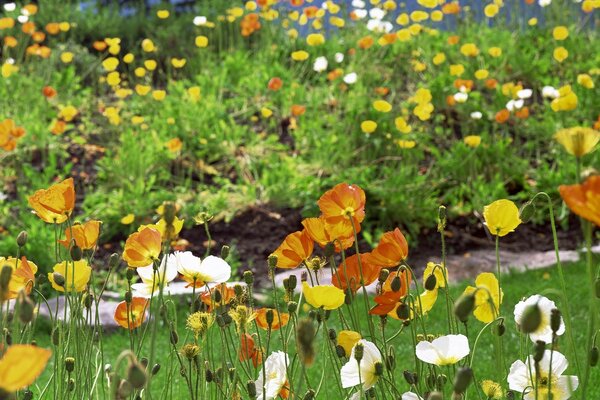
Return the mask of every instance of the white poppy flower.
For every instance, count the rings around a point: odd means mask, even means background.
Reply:
[[[17,18],[18,22],[22,24],[28,22],[29,18],[27,15],[19,15]]]
[[[466,102],[468,98],[468,94],[463,92],[459,92],[453,95],[454,99],[457,103],[464,103]]]
[[[193,20],[193,24],[197,26],[201,26],[206,24],[207,22],[207,18],[204,16],[195,16]]]
[[[573,391],[577,389],[579,382],[577,376],[561,376],[568,366],[568,362],[565,356],[557,351],[545,350],[544,354],[539,363],[539,377],[536,377],[535,363],[533,356],[529,356],[526,363],[520,360],[515,361],[511,366],[507,380],[509,385],[509,389],[516,391],[519,393],[525,393],[524,400],[536,400],[536,383],[538,398],[548,398],[549,376],[551,374],[551,382],[550,386],[553,397],[553,400],[564,400],[569,399]],[[552,365],[549,364],[552,357]]]
[[[374,32],[382,33],[386,33],[390,32],[393,28],[393,26],[390,22],[384,21],[382,21],[378,19],[370,19],[367,23],[367,29]]]
[[[423,362],[440,366],[454,364],[466,357],[470,352],[468,340],[466,336],[461,334],[457,335],[448,335],[440,337],[430,342],[426,341],[422,341],[417,344],[416,351],[416,356]]]
[[[314,71],[318,72],[322,72],[326,70],[328,66],[328,62],[326,58],[327,57],[321,56],[316,58],[314,63],[313,66]]]
[[[540,325],[536,331],[529,334],[530,339],[534,342],[540,340],[546,343],[552,343],[552,330],[550,324],[551,310],[557,308],[555,303],[544,296],[538,295],[534,295],[515,305],[514,312],[515,321],[518,325],[522,324],[523,315],[528,306],[537,304],[541,312],[541,321]],[[561,336],[565,331],[565,327],[562,316],[560,326],[556,334]]]
[[[173,254],[169,255],[167,262],[169,268],[174,268],[183,276],[185,280],[193,284],[194,281],[203,284],[210,283],[222,283],[227,281],[231,276],[231,267],[226,261],[218,257],[212,256],[208,256],[203,260],[193,255],[190,251],[182,252],[177,251]]]
[[[357,343],[363,345],[363,356],[359,364],[355,357],[356,343],[353,348],[348,362],[341,368],[341,380],[343,388],[348,388],[362,384],[364,390],[371,388],[376,382],[378,378],[377,365],[382,363],[382,356],[375,344],[367,340],[361,339]]]
[[[546,98],[549,98],[554,99],[560,96],[558,90],[551,86],[544,86],[542,90],[542,96]]]
[[[533,94],[532,89],[522,89],[517,92],[517,97],[520,99],[526,99],[531,98],[532,94]]]
[[[16,8],[16,3],[12,2],[14,3],[7,3],[3,6],[5,11],[10,12],[14,11]]]
[[[355,72],[351,72],[343,77],[343,80],[345,83],[350,85],[356,83],[357,79],[357,75]]]
[[[288,358],[287,354],[281,351],[275,351],[266,360],[264,364],[264,368],[261,368],[259,375],[255,383],[257,396],[256,400],[273,400],[277,398],[288,382],[287,377],[287,372]]]
[[[369,10],[369,14],[370,18],[378,20],[382,20],[385,15],[385,11],[382,9],[378,7],[374,7]]]
[[[522,108],[524,104],[524,101],[521,99],[517,99],[519,100],[512,100],[508,101],[505,107],[506,107],[506,109],[512,112],[512,111],[517,110]]]
[[[152,264],[145,267],[136,268],[136,271],[142,280],[141,283],[132,284],[131,287],[134,292],[134,296],[141,297],[145,297],[149,298],[154,293],[158,292],[161,284],[164,286],[164,290],[168,290],[168,284],[176,278],[178,274],[176,267],[171,263],[167,263],[167,257],[163,257],[162,261],[156,273]]]
[[[406,392],[402,394],[401,400],[423,400],[422,397],[421,397],[416,394],[412,392]]]
[[[339,63],[343,62],[344,58],[344,54],[339,52],[335,54],[334,58],[337,63]]]
[[[357,8],[365,8],[366,4],[363,0],[353,0],[351,4],[352,4],[352,7]]]
[[[470,113],[470,117],[475,120],[480,120],[482,117],[482,113],[478,111],[477,111]]]
[[[542,7],[545,7],[551,4],[552,2],[552,0],[538,0],[538,4]]]

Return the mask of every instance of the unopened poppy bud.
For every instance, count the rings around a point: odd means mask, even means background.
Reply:
[[[437,376],[437,387],[441,389],[446,383],[448,379],[446,375],[445,374],[441,374]]]
[[[350,287],[346,288],[344,292],[345,292],[344,302],[347,306],[348,305],[352,304],[354,295]]]
[[[227,245],[223,245],[221,249],[221,257],[224,261],[225,260],[228,258],[230,251],[230,247]]]
[[[12,335],[9,330],[5,328],[4,331],[5,341],[8,346],[12,345]]]
[[[519,213],[519,216],[522,222],[525,223],[529,222],[534,215],[536,210],[534,204],[530,201],[529,201],[522,206]]]
[[[299,321],[296,331],[297,345],[298,354],[300,355],[300,358],[304,365],[309,366],[313,363],[315,354],[314,345],[315,329],[313,324],[311,320],[307,319],[304,319]]]
[[[66,357],[64,362],[65,368],[65,370],[69,373],[73,372],[75,364],[75,358],[71,357]]]
[[[499,324],[496,325],[495,330],[496,334],[499,336],[503,336],[506,330],[505,323],[504,325],[504,320],[500,320]]]
[[[386,281],[390,273],[390,272],[388,269],[384,268],[382,269],[381,269],[379,273],[378,280],[381,284],[382,283]]]
[[[60,343],[60,332],[58,328],[59,327],[55,327],[52,332],[51,336],[52,338],[52,342],[54,346],[58,346]]]
[[[215,371],[213,375],[213,378],[216,383],[222,383],[223,381],[223,369],[222,367],[218,367]]]
[[[179,341],[179,337],[177,331],[174,329],[172,329],[170,333],[170,340],[173,345],[177,345],[178,341]]]
[[[9,265],[4,265],[1,270],[0,273],[0,292],[5,292],[8,290],[8,286],[11,279],[12,275],[13,268]]]
[[[172,225],[175,219],[176,211],[176,207],[174,203],[169,201],[170,202],[164,202],[163,205],[163,217],[167,225]]]
[[[292,291],[296,288],[297,284],[297,276],[295,275],[290,275],[288,278],[288,282],[289,290]]]
[[[402,286],[401,280],[399,276],[397,274],[393,279],[391,283],[391,288],[393,292],[397,292],[401,290]]]
[[[560,310],[559,310],[555,308],[551,310],[551,312],[550,325],[553,332],[556,334],[560,328],[562,319]]]
[[[298,304],[295,302],[291,301],[287,303],[287,308],[288,312],[293,314],[294,313],[297,311]]]
[[[533,358],[536,363],[539,363],[542,359],[544,355],[546,347],[546,343],[543,341],[539,340],[535,342]]]
[[[126,398],[130,396],[133,392],[133,387],[129,381],[122,379],[119,385],[117,392],[119,396],[119,398]]]
[[[360,364],[361,359],[362,360],[364,353],[364,348],[363,344],[359,342],[354,347],[354,357],[356,361]]]
[[[272,309],[268,309],[266,312],[266,316],[265,314],[267,324],[269,328],[272,326],[274,319],[274,313]]]
[[[55,284],[60,287],[64,287],[65,281],[65,279],[63,275],[57,272],[53,272],[53,279]]]
[[[396,313],[399,319],[405,320],[409,318],[410,316],[410,307],[405,303],[400,303],[396,309]]]
[[[410,385],[416,385],[417,383],[417,377],[416,373],[411,372],[407,370],[406,370],[403,372],[403,376],[406,382]]]
[[[303,397],[303,400],[313,400],[315,398],[315,394],[316,394],[314,390],[313,389],[309,389],[305,394]]]
[[[127,379],[132,385],[136,389],[140,389],[144,387],[146,383],[147,379],[145,370],[142,365],[136,362],[132,362],[129,367],[127,373]]]
[[[597,298],[600,298],[600,278],[596,278],[595,283],[595,294]]]
[[[93,304],[95,299],[93,294],[88,292],[86,292],[83,297],[83,304],[85,308],[89,310]]]
[[[120,258],[118,254],[116,253],[112,253],[109,259],[109,266],[112,268],[114,268],[118,266],[120,262]],[[133,269],[131,269],[132,271],[133,273]]]
[[[475,305],[475,296],[470,293],[468,294],[464,294],[460,296],[457,300],[454,305],[454,312],[457,317],[460,321],[464,323],[468,320],[469,316],[473,310]]]
[[[441,231],[445,228],[447,219],[447,210],[445,206],[441,205],[438,209],[438,227],[439,231]]]
[[[386,368],[389,370],[394,370],[395,366],[395,358],[394,354],[390,354],[385,358]]]
[[[28,237],[28,235],[26,231],[21,231],[18,235],[16,240],[17,244],[19,247],[23,247],[26,245]]]
[[[215,303],[220,303],[222,300],[222,295],[220,290],[219,289],[215,289],[214,292],[214,297]]]
[[[335,247],[334,243],[330,242],[326,244],[323,250],[324,255],[327,259],[328,258],[332,257],[335,253]]]
[[[426,290],[431,291],[432,291],[436,288],[437,282],[437,280],[434,274],[430,274],[426,280],[424,285]]]
[[[152,376],[157,375],[161,368],[161,365],[159,363],[155,363],[151,370],[151,374]]]
[[[25,325],[33,320],[35,305],[31,299],[22,291],[20,291],[18,298],[19,307],[18,308],[20,321]]]
[[[457,370],[454,382],[454,392],[460,394],[464,393],[471,382],[473,378],[473,372],[471,368],[467,367],[462,367]]]
[[[249,380],[246,385],[247,391],[250,398],[254,398],[257,396],[257,392],[255,382],[251,380]]]
[[[252,285],[254,281],[254,276],[252,271],[248,270],[243,273],[243,277],[244,281],[248,286],[252,286]]]
[[[382,363],[380,362],[376,362],[374,366],[375,368],[375,376],[382,376],[383,374],[384,367]]]
[[[74,390],[75,386],[75,382],[73,378],[70,378],[67,383],[67,390],[68,392],[72,392]]]
[[[126,272],[126,278],[129,282],[130,281],[134,278],[135,274],[134,269],[132,268],[128,268]]]
[[[228,370],[229,379],[232,381],[234,380],[236,371],[236,368],[232,367],[231,366]]]
[[[25,390],[23,393],[22,400],[32,400],[34,395],[32,391],[30,390]]]
[[[340,345],[336,345],[335,348],[336,355],[340,358],[342,358],[346,357],[346,353],[344,348]]]
[[[272,254],[268,257],[268,264],[269,268],[273,270],[274,269],[276,268],[278,259],[276,255]]]
[[[589,356],[589,363],[591,367],[595,367],[598,363],[600,356],[600,352],[598,348],[599,347],[594,346],[590,349]]]
[[[521,331],[527,334],[534,332],[538,329],[542,321],[541,311],[537,303],[536,304],[532,304],[526,307],[523,313],[520,326]]]
[[[239,284],[234,286],[234,293],[237,298],[242,297],[244,294],[244,288],[240,285]]]
[[[125,293],[124,298],[126,303],[129,304],[132,302],[132,292],[129,290],[128,289]]]
[[[74,261],[79,261],[81,260],[83,255],[82,250],[80,247],[75,244],[75,241],[73,241],[72,248],[71,246],[70,253],[71,259]]]
[[[147,369],[149,362],[148,358],[144,357],[143,356],[140,360],[140,363],[144,369]]]
[[[337,335],[335,329],[331,328],[328,331],[328,336],[330,340],[335,341],[337,337]]]

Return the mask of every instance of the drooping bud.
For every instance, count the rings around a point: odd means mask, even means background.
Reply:
[[[426,290],[431,291],[432,291],[436,288],[437,284],[437,279],[434,274],[432,274],[427,277],[427,278],[424,285]]]
[[[541,311],[537,303],[536,304],[532,304],[526,307],[523,313],[520,323],[520,327],[521,331],[527,334],[534,332],[538,329],[542,321]]]
[[[598,363],[600,355],[600,351],[599,351],[598,347],[594,346],[590,349],[589,356],[589,363],[591,367],[595,367]]]
[[[230,251],[230,247],[227,245],[223,245],[221,249],[221,257],[224,261],[225,260],[228,258]]]
[[[28,239],[28,235],[26,231],[21,231],[18,235],[16,241],[18,246],[20,247],[24,247],[26,244]]]
[[[70,378],[67,383],[67,390],[68,392],[72,392],[75,388],[75,380],[72,378]]]
[[[146,373],[144,368],[139,363],[134,361],[135,362],[131,362],[127,371],[127,379],[132,385],[136,389],[140,389],[144,387],[146,383],[147,379]]]
[[[178,344],[179,338],[177,331],[173,328],[172,328],[170,332],[170,341],[174,346]]]
[[[119,396],[119,398],[126,398],[130,396],[133,392],[133,387],[129,381],[122,379],[119,385],[117,392]]]
[[[475,296],[471,293],[467,294],[462,294],[457,300],[454,305],[454,312],[457,317],[460,321],[464,323],[468,320],[469,316],[473,310],[475,305]]]
[[[75,261],[79,261],[82,259],[83,255],[82,249],[78,246],[76,244],[74,240],[73,239],[72,245],[70,249],[70,255],[72,260]]]
[[[460,394],[464,393],[471,382],[473,378],[473,372],[471,368],[467,367],[462,367],[457,370],[454,382],[454,392]]]
[[[55,284],[60,287],[64,287],[65,281],[65,277],[61,274],[57,272],[53,272],[52,276]]]
[[[406,320],[410,318],[410,307],[405,303],[400,303],[396,309],[396,313],[399,319]]]
[[[519,216],[522,222],[525,223],[529,222],[534,215],[536,210],[534,205],[531,201],[527,201],[521,208],[519,212]]]
[[[173,202],[169,201],[163,203],[163,217],[167,225],[173,225],[177,211],[176,206]]]
[[[161,368],[161,365],[159,363],[155,363],[151,370],[151,375],[153,376],[157,375]]]
[[[392,280],[391,284],[391,288],[393,292],[398,292],[401,290],[402,286],[401,280],[399,276],[396,273],[396,275]]]
[[[51,336],[52,338],[52,342],[54,346],[58,346],[60,343],[60,332],[58,327],[55,327],[52,332]]]
[[[244,281],[248,286],[252,286],[254,281],[254,276],[252,271],[248,270],[243,273],[243,277]]]
[[[20,291],[18,297],[17,301],[19,305],[18,307],[19,317],[20,321],[24,324],[26,324],[32,321],[34,316],[35,305],[31,299],[26,295],[24,291]]]
[[[250,398],[254,398],[257,396],[257,392],[255,382],[251,380],[248,380],[246,386],[248,394]]]
[[[109,259],[109,266],[112,268],[114,268],[118,266],[120,262],[121,259],[117,253],[112,253]],[[133,268],[132,271],[133,273]],[[129,280],[131,280],[130,278]]]
[[[503,319],[501,319],[497,325],[495,327],[495,333],[499,336],[503,336],[506,330],[505,324]]]
[[[389,276],[390,272],[388,269],[384,268],[382,269],[381,269],[379,273],[378,280],[380,283],[384,283],[387,279]]]
[[[330,340],[335,341],[337,337],[337,335],[335,329],[331,328],[328,331],[328,336]]]
[[[87,292],[85,293],[84,294],[83,299],[82,299],[84,307],[89,310],[94,303],[95,298],[93,293]]]
[[[555,334],[559,331],[561,324],[562,320],[561,311],[555,308],[551,310],[551,312],[550,325],[552,330]]]

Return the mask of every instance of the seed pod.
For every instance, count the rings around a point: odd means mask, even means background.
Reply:
[[[268,265],[270,269],[274,269],[276,268],[278,259],[276,255],[271,254],[268,258]]]
[[[521,331],[527,334],[534,332],[538,329],[542,321],[541,311],[537,303],[527,306],[524,311],[520,323],[520,327]]]
[[[387,279],[389,276],[390,272],[388,269],[384,268],[382,269],[381,269],[378,277],[378,281],[381,283],[384,283]]]
[[[529,201],[522,206],[520,210],[520,218],[523,223],[525,223],[529,222],[534,215],[536,210],[535,207],[531,201]]]
[[[593,367],[597,366],[599,360],[600,354],[599,348],[595,346],[591,348],[589,354],[589,363],[591,367]]]
[[[227,245],[223,245],[221,249],[221,257],[224,261],[225,260],[228,258],[230,250],[230,247]]]
[[[472,294],[462,294],[457,300],[454,305],[454,312],[456,316],[460,321],[464,323],[468,320],[469,316],[473,310],[475,305],[475,296]]]
[[[26,231],[21,231],[18,235],[16,240],[17,244],[19,247],[23,247],[26,245],[28,237],[28,235]]]
[[[424,285],[426,290],[431,291],[432,291],[436,288],[437,284],[437,279],[434,274],[432,274],[427,277],[427,278]]]
[[[257,396],[257,392],[255,382],[251,380],[248,380],[246,386],[248,394],[250,398],[254,398]]]
[[[466,367],[462,367],[457,370],[454,382],[454,392],[460,394],[464,393],[471,382],[473,378],[473,372],[471,368]]]
[[[75,364],[75,358],[71,357],[66,357],[64,362],[65,364],[65,370],[69,373],[73,372]]]
[[[244,281],[248,286],[252,286],[254,281],[254,276],[252,271],[248,270],[243,273],[243,277]]]
[[[557,309],[555,308],[551,310],[551,313],[550,324],[552,331],[556,334],[559,330],[561,325],[562,319],[561,312]]]

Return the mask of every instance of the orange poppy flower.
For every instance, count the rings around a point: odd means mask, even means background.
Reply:
[[[129,306],[129,314],[128,311],[128,306],[126,301],[119,302],[114,314],[114,319],[121,327],[132,330],[140,326],[144,322],[146,315],[146,311],[148,307],[149,303],[148,299],[139,297],[133,297]]]
[[[395,230],[384,233],[375,249],[370,254],[370,262],[381,267],[393,267],[397,265],[408,256],[408,245],[406,239],[398,227]]]
[[[123,255],[123,258],[130,267],[144,267],[150,265],[155,260],[157,260],[161,251],[161,235],[159,231],[153,228],[147,227],[140,231],[132,233],[128,238],[125,244]]]
[[[559,186],[559,192],[562,198],[572,212],[585,219],[592,222],[600,227],[600,176],[590,176],[583,184],[567,185],[563,185]]]
[[[411,278],[409,273],[406,269],[399,272],[392,272],[388,277],[382,286],[382,293],[374,298],[374,300],[377,304],[369,312],[370,314],[379,315],[386,315],[397,308],[403,298],[407,296],[409,287],[411,282]],[[400,278],[400,287],[398,291],[392,291],[392,283],[397,276]]]
[[[361,286],[361,273],[358,261],[358,256],[355,254],[345,259],[345,268],[343,264],[338,265],[336,273],[332,276],[332,284],[336,287],[344,290],[350,287],[353,292],[356,292]],[[362,269],[362,274],[364,281],[364,286],[367,286],[374,282],[378,278],[381,268],[371,263],[369,253],[360,254],[360,258]]]
[[[305,230],[312,240],[313,240],[323,247],[329,243],[334,243],[335,251],[339,252],[352,246],[354,242],[354,236],[352,226],[347,220],[334,225],[330,224],[322,217],[318,218],[307,218],[302,221]],[[357,233],[360,232],[360,225],[357,225]]]
[[[222,306],[227,305],[233,300],[235,296],[235,292],[233,287],[228,286],[224,283],[221,283],[210,291],[206,291],[200,295],[201,301],[207,306],[209,311],[212,310],[213,306],[218,307]],[[217,303],[215,300],[216,291],[218,291],[221,300]]]
[[[346,183],[340,183],[322,195],[318,201],[318,205],[326,221],[331,224],[336,224],[343,221],[348,220],[348,217],[352,217],[356,223],[362,222],[365,216],[365,208],[366,197],[364,192],[358,185],[349,185]]]
[[[1,148],[7,151],[11,151],[15,149],[17,144],[18,139],[25,135],[25,130],[21,127],[17,126],[12,119],[6,119],[0,123],[0,148]]]
[[[60,27],[59,23],[53,22],[49,22],[45,27],[46,32],[51,35],[58,35],[60,32]]]
[[[271,330],[277,330],[284,326],[288,323],[289,319],[289,314],[283,313],[278,312],[278,310],[269,308],[261,308],[256,311],[256,319],[257,325],[261,328],[265,330],[269,330],[269,325],[267,321],[267,311],[271,310],[273,313],[273,320],[271,326]]]
[[[385,87],[376,87],[374,90],[376,94],[377,94],[381,96],[385,96],[389,94],[390,90],[389,88]]]
[[[500,124],[505,123],[510,118],[510,114],[509,110],[505,109],[502,109],[496,113],[495,118],[496,122]]]
[[[28,197],[28,202],[38,216],[44,221],[48,223],[55,223],[59,224],[65,222],[72,212],[75,204],[75,192],[73,178],[69,178],[46,189],[41,189],[37,191],[31,196]]]
[[[486,88],[490,89],[494,89],[496,88],[498,83],[496,79],[490,78],[485,81],[485,84]]]
[[[274,77],[270,79],[268,83],[268,89],[273,91],[277,91],[281,89],[283,85],[283,81],[278,77]]]
[[[252,336],[248,333],[244,333],[241,338],[241,343],[239,353],[239,360],[242,362],[251,359],[253,364],[255,368],[262,362],[262,351],[256,348],[254,340]]]
[[[71,240],[74,239],[77,246],[83,250],[91,249],[95,247],[99,236],[101,221],[92,220],[82,224],[77,223],[65,230],[66,239],[57,241],[66,248],[70,248]]]
[[[35,284],[35,273],[37,273],[38,269],[37,265],[27,260],[24,255],[20,260],[10,257],[8,258],[0,257],[0,269],[6,265],[12,268],[12,273],[7,292],[3,293],[0,292],[0,302],[3,301],[16,298],[22,289],[28,296],[31,292]]]
[[[300,116],[304,114],[306,110],[306,107],[301,105],[295,104],[291,106],[291,114],[296,117]]]
[[[446,104],[451,107],[454,107],[452,106],[456,105],[456,101],[453,95],[448,95],[446,98]]]
[[[57,92],[53,87],[49,86],[44,86],[42,90],[42,94],[47,98],[49,99],[54,98],[57,94]]]
[[[523,107],[515,112],[515,114],[517,118],[524,119],[528,118],[530,114],[529,109],[528,107]]]
[[[460,40],[460,36],[456,35],[453,35],[448,37],[447,42],[450,45],[456,45]]]
[[[301,230],[288,235],[283,242],[272,254],[277,256],[277,267],[282,268],[296,268],[311,256],[314,248],[314,243],[306,231],[307,230]]]
[[[373,38],[369,36],[366,36],[362,38],[357,42],[358,47],[362,49],[367,49],[373,46],[374,42],[374,40]]]
[[[447,3],[442,6],[442,12],[447,15],[456,14],[460,13],[460,6],[458,2],[453,2],[451,3]]]

